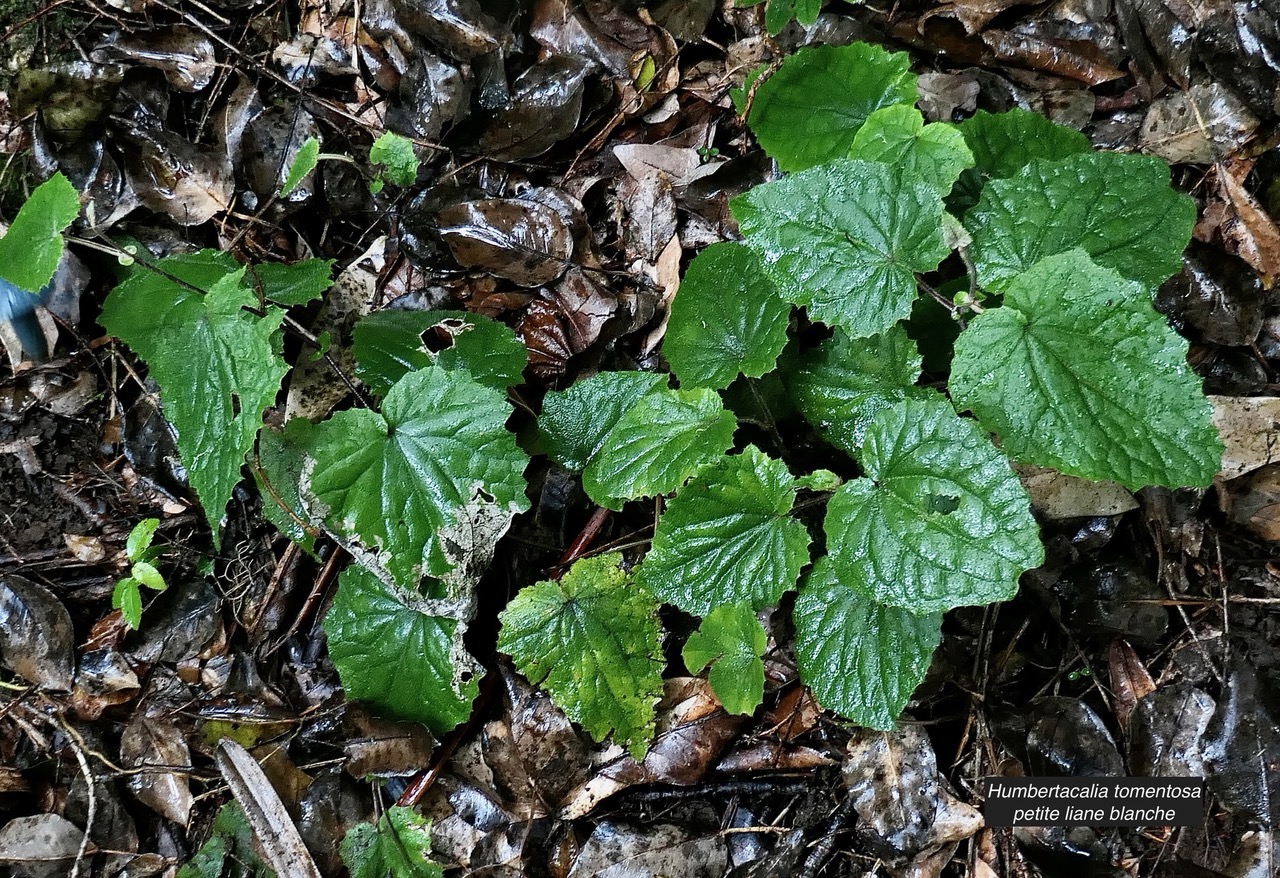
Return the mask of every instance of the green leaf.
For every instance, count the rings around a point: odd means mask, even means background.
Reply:
[[[152,543],[156,531],[160,523],[159,518],[147,518],[138,522],[129,533],[126,543],[126,559],[131,563],[143,560]]]
[[[353,564],[342,572],[335,601],[323,623],[330,655],[349,699],[367,702],[389,715],[425,724],[439,736],[467,719],[479,686],[474,678],[463,679],[452,658],[457,620],[428,615],[408,605],[402,596],[365,569]]]
[[[64,245],[61,233],[77,218],[80,208],[79,194],[63,174],[58,172],[35,189],[16,215],[8,231],[0,241],[0,278],[20,289],[35,294],[49,283],[57,269]]]
[[[279,192],[281,198],[289,196],[318,165],[320,150],[320,144],[317,138],[309,137],[303,142],[290,167],[285,180]]]
[[[1007,600],[1016,593],[1021,573],[1042,563],[1043,549],[1025,491],[1009,463],[974,421],[959,418],[941,396],[929,401],[908,400],[877,412],[867,430],[859,459],[866,476],[843,485],[829,501],[825,524],[829,555],[840,580],[869,599],[924,615],[957,606]]]
[[[353,826],[345,835],[339,847],[339,853],[352,878],[443,878],[443,868],[429,859],[431,849],[430,822],[407,807],[391,806],[375,824],[361,823]]]
[[[528,460],[504,425],[511,410],[502,394],[478,383],[465,373],[433,364],[403,376],[388,391],[380,414],[366,410],[343,410],[311,430],[309,455],[314,462],[300,490],[304,503],[365,566],[382,570],[395,583],[412,590],[423,576],[443,576],[452,566],[442,547],[438,532],[455,524],[459,510],[476,502],[489,502],[514,514],[528,508],[523,472]]]
[[[865,430],[876,412],[910,397],[920,398],[932,392],[914,385],[920,375],[921,359],[913,342],[899,324],[882,333],[863,339],[852,339],[838,329],[834,336],[803,355],[787,371],[787,381],[797,408],[823,437],[849,454],[857,455]]]
[[[243,309],[260,305],[254,293],[243,283],[244,272],[228,255],[213,250],[161,259],[159,268],[185,285],[150,271],[138,272],[115,289],[106,299],[99,322],[147,363],[150,373],[160,387],[165,416],[177,431],[180,456],[215,535],[267,407],[273,405],[287,367],[280,354],[279,328],[284,312],[271,306],[261,318]]]
[[[531,682],[544,688],[566,715],[599,741],[610,733],[638,759],[643,757],[654,732],[654,708],[662,692],[662,661],[656,600],[619,568],[619,553],[578,560],[560,582],[544,581],[522,589],[502,613],[498,646]]]
[[[1211,422],[1211,408],[1201,392],[1201,381],[1186,363],[1187,343],[1168,327],[1165,318],[1154,310],[1147,290],[1096,264],[1079,250],[1045,259],[1008,285],[1003,306],[976,317],[958,339],[949,387],[958,404],[972,410],[986,428],[998,434],[1005,449],[1015,459],[1052,467],[1087,479],[1116,481],[1134,490],[1149,485],[1208,486],[1218,470],[1223,446]]]
[[[303,505],[299,491],[312,423],[300,418],[294,418],[286,423],[283,430],[265,429],[259,433],[257,461],[261,470],[255,468],[255,478],[259,487],[262,513],[278,530],[309,553],[314,549],[314,537],[303,524],[312,525],[310,518]]]
[[[604,438],[602,445],[583,470],[583,489],[594,502],[612,509],[620,509],[625,500],[668,493],[678,488],[701,467],[717,459],[731,447],[737,419],[724,410],[719,396],[712,389],[673,390],[657,389],[643,396],[628,409]]]
[[[608,372],[597,374],[577,382],[565,391],[554,391],[546,394],[538,424],[541,437],[551,458],[566,469],[583,470],[603,445],[605,438],[627,411],[642,397],[665,384],[665,375],[636,372]]]
[[[909,315],[917,292],[915,273],[932,271],[949,252],[942,234],[943,205],[936,190],[916,177],[897,178],[895,172],[883,163],[841,160],[756,187],[731,203],[747,244],[758,252],[784,299],[807,307],[811,318],[846,329],[852,337],[863,337],[884,331]]]
[[[726,388],[740,374],[758,378],[772,369],[787,340],[790,307],[779,296],[753,251],[737,243],[718,243],[704,249],[689,265],[673,303],[662,349],[682,387]]]
[[[766,29],[771,36],[777,36],[793,18],[806,26],[814,24],[821,10],[822,0],[768,0],[765,17]],[[753,0],[749,3],[736,5],[752,5],[760,0]]]
[[[767,643],[767,636],[755,614],[749,607],[737,604],[727,604],[716,608],[702,622],[698,630],[691,635],[683,648],[682,657],[689,672],[697,674],[710,663],[708,680],[717,698],[729,714],[751,714],[762,701],[764,680],[763,656]]]
[[[369,154],[370,163],[383,165],[385,169],[385,177],[397,186],[406,187],[411,186],[416,180],[419,164],[413,142],[388,130],[372,144]]]
[[[1144,156],[1099,152],[1072,156],[1056,162],[1036,161],[1011,178],[991,181],[984,189],[979,203],[965,216],[965,224],[974,237],[970,252],[983,286],[1000,292],[1041,259],[1079,247],[1099,264],[1153,289],[1181,268],[1181,255],[1189,241],[1196,214],[1193,199],[1171,189],[1169,167],[1160,159]]]
[[[488,317],[457,311],[410,311],[391,310],[376,312],[360,320],[353,329],[353,354],[356,360],[356,375],[381,396],[405,374],[435,362],[445,369],[466,371],[481,384],[502,391],[520,382],[527,359],[527,351],[509,327]],[[424,339],[430,339],[434,348],[447,341],[449,346],[432,353]]]
[[[726,456],[697,475],[670,503],[658,523],[651,549],[637,574],[641,583],[660,599],[694,615],[706,616],[722,604],[742,604],[756,610],[776,604],[785,591],[794,587],[802,566],[809,561],[809,535],[804,525],[789,516],[797,488],[786,466],[749,445],[740,455]]]
[[[163,577],[154,565],[146,561],[139,561],[132,564],[131,573],[133,578],[143,585],[155,591],[162,591],[167,588],[167,584]]]
[[[784,60],[778,70],[757,89],[748,122],[761,145],[783,171],[798,171],[847,155],[859,128],[873,111],[896,104],[914,104],[917,98],[916,77],[909,70],[909,59],[905,53],[891,53],[868,43],[855,43],[845,46],[803,47]]]
[[[843,484],[844,480],[835,473],[825,469],[819,469],[807,475],[798,478],[794,481],[798,487],[814,492],[832,492]]]
[[[898,170],[904,179],[918,179],[934,187],[942,195],[949,193],[962,171],[973,166],[974,158],[961,133],[951,126],[940,124],[925,125],[922,114],[914,106],[900,104],[880,109],[871,114],[856,134],[848,158],[882,162]]]
[[[177,878],[248,878],[274,878],[275,873],[269,869],[255,851],[254,833],[238,804],[232,801],[220,808],[213,822],[211,836],[192,859],[178,870]],[[225,860],[230,856],[233,867],[224,873]]]
[[[919,615],[868,600],[864,594],[840,582],[829,559],[821,559],[803,581],[793,612],[796,662],[802,681],[812,689],[820,704],[863,726],[884,730],[892,730],[901,711],[926,674],[940,638],[941,613]]]
[[[1091,150],[1090,142],[1083,133],[1052,122],[1040,114],[1019,108],[997,113],[980,110],[957,126],[974,158],[975,166],[962,174],[955,194],[960,214],[977,202],[983,187],[988,180],[1012,177],[1033,161],[1040,159],[1054,161]]]
[[[259,264],[250,269],[260,282],[263,295],[266,299],[287,307],[303,305],[320,298],[333,285],[331,274],[334,260],[306,259],[292,264],[270,263]]]
[[[123,619],[131,629],[137,630],[140,625],[142,610],[140,583],[134,577],[125,577],[118,581],[113,589],[112,600],[112,607],[120,611]]]

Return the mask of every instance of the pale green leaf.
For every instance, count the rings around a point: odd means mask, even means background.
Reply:
[[[958,404],[972,410],[986,428],[999,435],[1004,448],[1013,458],[1094,480],[1113,480],[1135,490],[1147,485],[1208,486],[1218,470],[1223,446],[1211,422],[1211,409],[1201,390],[1201,381],[1187,364],[1187,342],[1169,328],[1164,317],[1154,310],[1147,290],[1094,263],[1080,250],[1045,259],[1008,285],[1001,308],[990,310],[974,319],[958,340],[949,387]]]
[[[106,298],[100,320],[107,331],[123,341],[146,362],[152,378],[159,384],[164,413],[177,432],[180,457],[215,535],[267,407],[273,405],[287,367],[280,354],[279,328],[284,312],[270,305],[261,318],[244,309],[260,307],[256,296],[244,283],[244,271],[227,255],[214,250],[162,259],[158,267],[183,283],[144,269],[132,275]]]
[[[980,110],[957,126],[974,158],[974,167],[962,174],[954,196],[960,214],[977,202],[983,187],[988,180],[1012,177],[1037,158],[1054,161],[1077,154],[1089,152],[1091,148],[1088,138],[1081,132],[1052,122],[1040,114],[1019,108],[1013,108],[1005,112],[996,113]]]
[[[839,580],[868,599],[922,614],[939,612],[957,606],[1008,600],[1016,593],[1020,574],[1042,562],[1043,548],[1025,491],[1007,460],[973,420],[959,418],[940,395],[931,401],[908,400],[878,411],[866,431],[859,460],[866,476],[844,484],[829,501],[825,523],[829,554]]]
[[[154,565],[146,561],[137,561],[132,564],[131,571],[132,577],[142,585],[155,591],[163,591],[168,587],[162,575]]]
[[[701,467],[716,460],[731,447],[737,419],[724,410],[719,396],[712,389],[676,390],[657,389],[643,396],[628,409],[604,438],[600,448],[583,470],[583,489],[594,502],[612,509],[620,509],[625,500],[668,493],[678,488]]]
[[[621,555],[611,554],[577,561],[560,582],[544,581],[522,589],[502,613],[498,649],[512,657],[521,673],[548,692],[554,703],[598,741],[611,734],[638,759],[643,757],[654,732],[654,708],[662,692],[660,630],[655,599],[618,567]]]
[[[926,674],[940,638],[941,613],[916,615],[909,611],[869,601],[864,594],[841,583],[828,559],[821,559],[804,579],[793,611],[796,661],[802,681],[811,688],[820,704],[862,726],[891,731],[901,711]]]
[[[457,311],[411,311],[390,310],[372,313],[358,322],[353,331],[353,354],[356,360],[356,375],[381,396],[405,374],[434,362],[447,369],[460,369],[467,372],[479,383],[501,391],[520,382],[527,359],[527,351],[509,327],[485,316]]]
[[[893,170],[879,162],[840,160],[760,186],[733,200],[732,208],[749,245],[759,253],[784,299],[808,307],[809,317],[845,329],[855,338],[882,332],[908,316],[917,291],[915,273],[932,271],[949,252],[943,238],[943,204],[937,191],[919,178],[899,179]]]
[[[386,179],[398,186],[405,187],[411,186],[416,180],[418,169],[420,163],[411,140],[387,130],[372,144],[369,155],[370,162],[384,166]]]
[[[79,194],[63,174],[58,172],[35,189],[14,218],[7,232],[0,240],[0,277],[19,289],[35,294],[48,284],[56,271],[64,246],[62,233],[76,218],[80,209]]]
[[[460,680],[451,657],[457,620],[424,614],[406,604],[392,588],[358,565],[350,565],[340,575],[337,595],[324,623],[329,653],[349,699],[368,702],[381,712],[402,719],[425,723],[437,735],[448,731],[467,719],[479,687],[475,679]]]
[[[294,306],[303,305],[320,298],[333,283],[331,276],[334,260],[306,259],[292,264],[274,263],[259,264],[250,269],[257,278],[265,298],[283,306]]]
[[[794,587],[802,567],[808,560],[809,535],[803,524],[790,517],[796,486],[786,466],[749,445],[741,454],[724,457],[700,473],[671,500],[658,523],[651,548],[637,575],[641,583],[660,599],[694,615],[706,616],[717,606],[734,603],[758,609],[776,604],[785,591]]]
[[[847,155],[859,128],[873,111],[896,104],[914,104],[917,98],[916,77],[910,71],[906,53],[891,53],[869,43],[855,43],[844,46],[803,47],[785,59],[777,71],[757,89],[747,122],[763,148],[784,171],[798,171]]]
[[[682,657],[689,672],[697,674],[710,663],[708,681],[717,698],[729,714],[751,714],[762,700],[764,680],[763,656],[767,643],[767,636],[754,612],[748,607],[737,604],[725,604],[717,608],[704,618],[699,628],[689,638],[682,651]]]
[[[112,607],[120,611],[122,618],[130,629],[137,630],[140,625],[142,610],[140,583],[134,577],[125,577],[118,581],[113,589],[112,600]]]
[[[147,518],[138,522],[131,530],[126,541],[126,557],[130,563],[143,560],[152,543],[156,531],[160,523],[159,518]]]
[[[549,456],[560,465],[570,470],[583,470],[603,445],[605,438],[626,412],[642,397],[665,384],[665,375],[636,372],[604,372],[580,380],[564,391],[553,391],[546,394],[538,424],[541,437]]]
[[[832,492],[845,482],[842,478],[830,470],[819,469],[807,475],[795,479],[797,486],[814,492]]]
[[[753,251],[737,243],[716,243],[703,250],[689,265],[673,303],[662,349],[682,387],[726,388],[740,373],[757,378],[771,370],[786,343],[790,307],[779,296]]]
[[[823,437],[849,454],[856,454],[861,446],[862,437],[872,417],[881,409],[910,397],[918,398],[931,392],[914,386],[920,375],[921,359],[913,342],[899,324],[880,334],[863,339],[851,339],[839,329],[834,335],[803,355],[786,370],[787,381],[797,408]]]
[[[962,171],[974,165],[974,158],[961,133],[953,127],[942,124],[925,125],[921,112],[911,105],[900,104],[879,109],[870,115],[855,137],[848,158],[882,162],[891,166],[905,179],[918,179],[934,187],[942,195],[949,193]]]
[[[316,137],[308,137],[302,144],[291,165],[278,195],[283,198],[289,196],[318,165],[320,150],[320,143]]]
[[[410,808],[392,805],[376,823],[359,823],[348,830],[340,843],[339,852],[351,878],[443,878],[443,868],[431,860],[430,821],[420,816]]]
[[[433,364],[406,374],[387,392],[381,413],[360,409],[340,412],[314,427],[309,438],[310,471],[304,475],[301,494],[306,506],[368,567],[379,569],[401,586],[414,589],[423,576],[442,576],[451,568],[438,534],[456,523],[459,509],[483,501],[515,514],[528,508],[523,472],[528,460],[504,425],[511,412],[503,394],[478,383],[465,373]]]
[[[1169,167],[1154,157],[1102,152],[1078,154],[1059,161],[1035,161],[1011,178],[988,182],[977,205],[965,215],[965,224],[974,237],[970,252],[982,284],[989,289],[1003,291],[1017,277],[1043,258],[1080,247],[1099,264],[1153,288],[1182,268],[1181,256],[1189,240],[1197,211],[1191,198],[1171,188]]]

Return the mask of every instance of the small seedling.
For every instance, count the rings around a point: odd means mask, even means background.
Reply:
[[[369,161],[374,167],[373,176],[369,183],[369,193],[376,195],[384,188],[386,180],[402,187],[411,186],[415,180],[420,162],[416,154],[412,141],[389,131],[383,133],[370,148]],[[305,141],[291,164],[285,180],[279,191],[279,197],[288,198],[323,159],[328,160],[355,163],[355,159],[344,154],[320,152],[320,142],[314,136]]]
[[[130,575],[118,581],[113,591],[112,606],[120,611],[127,625],[134,630],[139,629],[142,610],[141,585],[158,592],[167,589],[167,583],[154,563],[159,555],[159,549],[151,545],[160,519],[148,518],[139,522],[131,531],[126,541],[126,557],[131,566]]]

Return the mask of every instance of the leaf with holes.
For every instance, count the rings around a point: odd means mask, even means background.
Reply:
[[[1169,328],[1164,317],[1153,309],[1148,291],[1075,251],[1043,260],[1007,287],[1003,307],[979,315],[959,337],[949,387],[958,404],[971,409],[986,428],[998,434],[1006,451],[1016,459],[1090,479],[1116,481],[1133,490],[1149,485],[1208,486],[1218,470],[1223,446],[1211,421],[1211,407],[1201,391],[1201,380],[1187,364],[1187,342]]]
[[[854,338],[882,332],[908,316],[917,291],[915,273],[932,271],[949,252],[943,237],[943,206],[938,191],[921,179],[910,175],[901,176],[880,162],[840,160],[756,187],[731,203],[747,244],[759,253],[785,300],[808,307],[809,317],[844,329]]]
[[[784,592],[794,587],[802,566],[808,561],[809,534],[802,523],[789,517],[797,486],[784,463],[769,458],[751,445],[740,454],[724,457],[700,473],[672,499],[658,523],[651,548],[637,575],[641,583],[660,599],[694,615],[707,616],[719,605],[735,603],[758,609],[776,604]]]
[[[956,606],[1007,600],[1016,593],[1019,575],[1043,561],[1043,549],[1025,490],[1007,460],[973,420],[959,418],[940,394],[932,400],[907,400],[877,412],[867,429],[859,459],[866,476],[849,482],[836,491],[828,505],[825,522],[829,556],[839,579],[868,599],[919,614],[937,613]]]
[[[699,628],[689,638],[681,652],[688,672],[696,674],[709,665],[708,681],[725,710],[732,714],[751,714],[762,701],[764,681],[763,657],[767,643],[767,636],[754,612],[748,607],[736,604],[727,604],[718,607],[704,618]]]
[[[621,555],[611,554],[577,561],[560,582],[544,581],[522,589],[502,613],[498,649],[511,656],[521,673],[548,692],[558,707],[599,741],[611,733],[638,759],[643,757],[654,731],[654,708],[662,692],[660,632],[656,600],[619,568]]]

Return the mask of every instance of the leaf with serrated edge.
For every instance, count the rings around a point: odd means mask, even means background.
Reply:
[[[882,162],[894,168],[907,179],[914,178],[928,183],[944,195],[948,193],[962,172],[974,164],[974,158],[962,135],[952,126],[935,124],[925,125],[922,113],[912,106],[897,105],[880,109],[870,115],[855,137],[848,158]]]
[[[430,822],[408,807],[392,806],[374,824],[366,823],[355,824],[345,835],[339,847],[340,854],[351,878],[443,878],[443,868],[430,860],[431,847]]]
[[[420,162],[415,152],[413,142],[388,130],[372,144],[369,155],[370,163],[384,165],[386,178],[396,185],[403,187],[411,186],[415,182]]]
[[[214,251],[162,259],[158,267],[191,287],[149,271],[137,272],[108,295],[99,321],[143,359],[160,387],[165,416],[176,429],[180,456],[215,535],[262,420],[263,411],[273,404],[287,367],[280,354],[279,328],[284,312],[269,306],[261,318],[244,309],[260,307],[256,295],[244,284],[244,271],[228,255]]]
[[[619,568],[619,553],[578,560],[560,582],[544,581],[522,589],[502,613],[498,649],[512,657],[521,673],[548,692],[554,703],[598,741],[611,734],[639,760],[644,755],[654,731],[654,708],[662,692],[660,632],[655,599]]]
[[[720,604],[739,603],[758,609],[776,604],[785,591],[794,587],[803,565],[808,562],[809,534],[802,523],[789,517],[795,494],[795,483],[786,466],[749,445],[740,455],[726,456],[697,475],[670,503],[658,523],[651,549],[638,573],[639,581],[661,600],[695,615],[706,616]]]
[[[779,68],[757,88],[747,122],[760,144],[784,171],[798,171],[847,155],[856,133],[870,114],[879,108],[896,104],[914,104],[917,98],[916,77],[910,71],[906,53],[891,53],[865,42],[842,46],[803,47],[785,59]]]
[[[388,715],[425,724],[437,735],[448,731],[468,718],[478,687],[475,677],[460,679],[465,669],[456,668],[453,659],[454,635],[458,620],[432,616],[409,607],[392,588],[358,565],[350,565],[340,575],[337,596],[323,623],[330,656],[338,672],[348,699],[366,701]]]
[[[697,674],[710,663],[708,680],[717,698],[729,714],[751,714],[762,701],[764,680],[763,656],[767,643],[767,636],[754,612],[748,607],[736,603],[719,606],[703,619],[702,624],[689,638],[682,651],[682,657],[689,672]]]
[[[878,412],[868,427],[859,459],[866,476],[842,485],[829,502],[824,527],[836,576],[869,599],[920,614],[939,612],[953,607],[1007,600],[1016,593],[1020,574],[1042,562],[1043,549],[1025,490],[1008,462],[974,420],[959,418],[941,395],[930,401],[908,400]]]
[[[895,171],[880,162],[840,160],[756,187],[731,203],[747,243],[762,256],[766,268],[786,300],[807,306],[810,318],[844,328],[854,338],[882,332],[908,316],[917,291],[915,273],[932,271],[949,252],[943,237],[942,202],[938,192],[922,180],[909,177],[899,179]]]
[[[1091,150],[1090,142],[1083,133],[1052,122],[1040,114],[1019,108],[1014,108],[998,114],[980,110],[957,126],[974,158],[974,167],[961,175],[955,194],[961,212],[977,202],[982,188],[988,180],[1012,177],[1033,161],[1039,159],[1054,161]]]
[[[513,515],[528,508],[523,472],[528,460],[504,425],[511,409],[500,392],[480,385],[464,373],[433,364],[405,375],[387,393],[381,414],[366,410],[341,411],[313,428],[300,492],[305,506],[367,565],[379,568],[396,583],[412,590],[423,576],[442,576],[451,569],[437,533],[455,522],[458,511],[482,496]]]
[[[64,246],[61,233],[76,219],[80,209],[79,194],[63,174],[59,172],[37,187],[19,210],[7,232],[0,240],[0,277],[19,289],[37,294],[51,279],[56,271]]]
[[[1171,188],[1169,167],[1154,157],[1098,152],[1077,155],[1055,162],[1035,161],[1013,177],[988,183],[978,204],[966,214],[965,224],[974,238],[969,250],[982,285],[1001,292],[1039,260],[1079,247],[1099,264],[1153,288],[1182,268],[1181,255],[1188,243],[1197,212],[1191,198]]]
[[[607,372],[594,375],[579,381],[564,391],[553,391],[546,394],[538,424],[539,430],[549,456],[560,465],[570,470],[583,470],[602,446],[607,435],[627,411],[642,397],[665,384],[665,375],[636,372]]]
[[[292,264],[268,263],[253,266],[251,270],[261,284],[263,296],[269,300],[285,306],[303,305],[320,298],[333,283],[331,276],[334,261],[325,259],[306,259]]]
[[[958,339],[949,385],[958,405],[971,409],[986,428],[999,435],[1004,448],[1013,458],[1090,479],[1115,481],[1133,490],[1149,485],[1208,486],[1218,470],[1223,446],[1211,422],[1211,409],[1201,390],[1201,379],[1187,366],[1187,344],[1152,307],[1148,291],[1099,265],[1079,250],[1045,259],[1007,286],[1003,306],[976,317]]]
[[[868,600],[864,594],[841,583],[828,559],[821,559],[803,581],[793,612],[797,668],[804,683],[810,687],[821,705],[862,726],[892,731],[901,711],[926,674],[940,638],[941,613],[919,615]]]
[[[823,437],[847,453],[856,454],[867,426],[877,411],[909,397],[921,397],[932,392],[914,385],[920,375],[921,358],[914,343],[899,324],[882,333],[865,339],[850,339],[840,330],[800,358],[786,370],[787,382],[797,408]]]
[[[627,410],[605,437],[600,448],[584,469],[582,483],[587,496],[600,505],[617,510],[627,500],[668,493],[677,489],[700,468],[722,456],[732,445],[737,420],[724,409],[720,398],[712,389],[673,390],[657,389],[643,396]]]
[[[519,383],[527,360],[527,351],[509,327],[488,317],[457,311],[394,311],[376,312],[360,320],[354,327],[352,349],[356,362],[356,375],[381,396],[405,373],[435,362],[448,369],[463,369],[481,384],[500,390]],[[437,352],[428,352],[423,335],[437,326],[451,344]]]
[[[786,343],[790,306],[780,298],[771,280],[765,275],[757,254],[739,243],[716,243],[703,250],[689,265],[670,310],[670,315],[662,350],[683,387],[725,388],[741,374],[757,378],[771,370]]]

